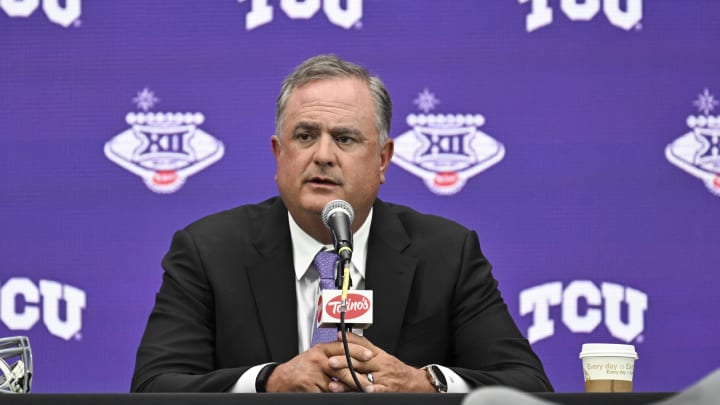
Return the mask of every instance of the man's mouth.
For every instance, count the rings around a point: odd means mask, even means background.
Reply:
[[[330,178],[320,177],[313,177],[308,180],[309,183],[321,185],[337,185],[340,184],[336,181]]]

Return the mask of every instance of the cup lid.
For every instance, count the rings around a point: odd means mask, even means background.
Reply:
[[[590,357],[629,357],[637,360],[638,356],[633,345],[617,344],[591,343],[587,343],[582,345],[581,353],[579,354],[579,358]]]

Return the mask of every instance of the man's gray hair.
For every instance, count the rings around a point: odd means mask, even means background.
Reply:
[[[334,55],[319,55],[306,60],[301,64],[283,81],[280,93],[276,104],[275,131],[279,136],[286,105],[291,92],[296,88],[300,87],[312,81],[333,78],[356,78],[366,83],[370,91],[375,108],[376,126],[379,136],[379,144],[381,149],[389,135],[392,112],[392,106],[390,96],[383,82],[376,76],[371,75],[366,68],[341,59]]]

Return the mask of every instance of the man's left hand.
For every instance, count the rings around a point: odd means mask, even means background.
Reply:
[[[358,379],[366,392],[436,392],[425,371],[408,365],[374,345],[367,338],[351,333],[347,333],[348,343],[353,343],[364,347],[374,353],[370,361],[352,361]],[[335,371],[333,375],[338,381],[330,383],[330,390],[340,392],[356,388],[346,361],[345,355],[341,348],[339,352],[330,354],[328,361],[329,366]],[[341,340],[341,334],[338,332],[338,340]]]

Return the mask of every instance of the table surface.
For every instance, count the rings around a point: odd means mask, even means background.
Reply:
[[[342,404],[347,405],[367,405],[370,400],[376,405],[411,405],[459,405],[465,394],[408,394],[404,393],[382,394],[359,394],[355,393],[335,394],[295,394],[289,393],[267,394],[238,394],[216,393],[203,394],[195,393],[158,393],[153,394],[10,394],[0,395],[0,402],[11,404],[53,405],[58,404],[97,404],[110,405],[133,404],[167,405],[224,404],[250,404],[267,405],[271,404],[304,405]],[[533,394],[542,399],[560,404],[581,404],[585,405],[616,404],[622,405],[651,404],[667,398],[675,393],[543,393]]]

